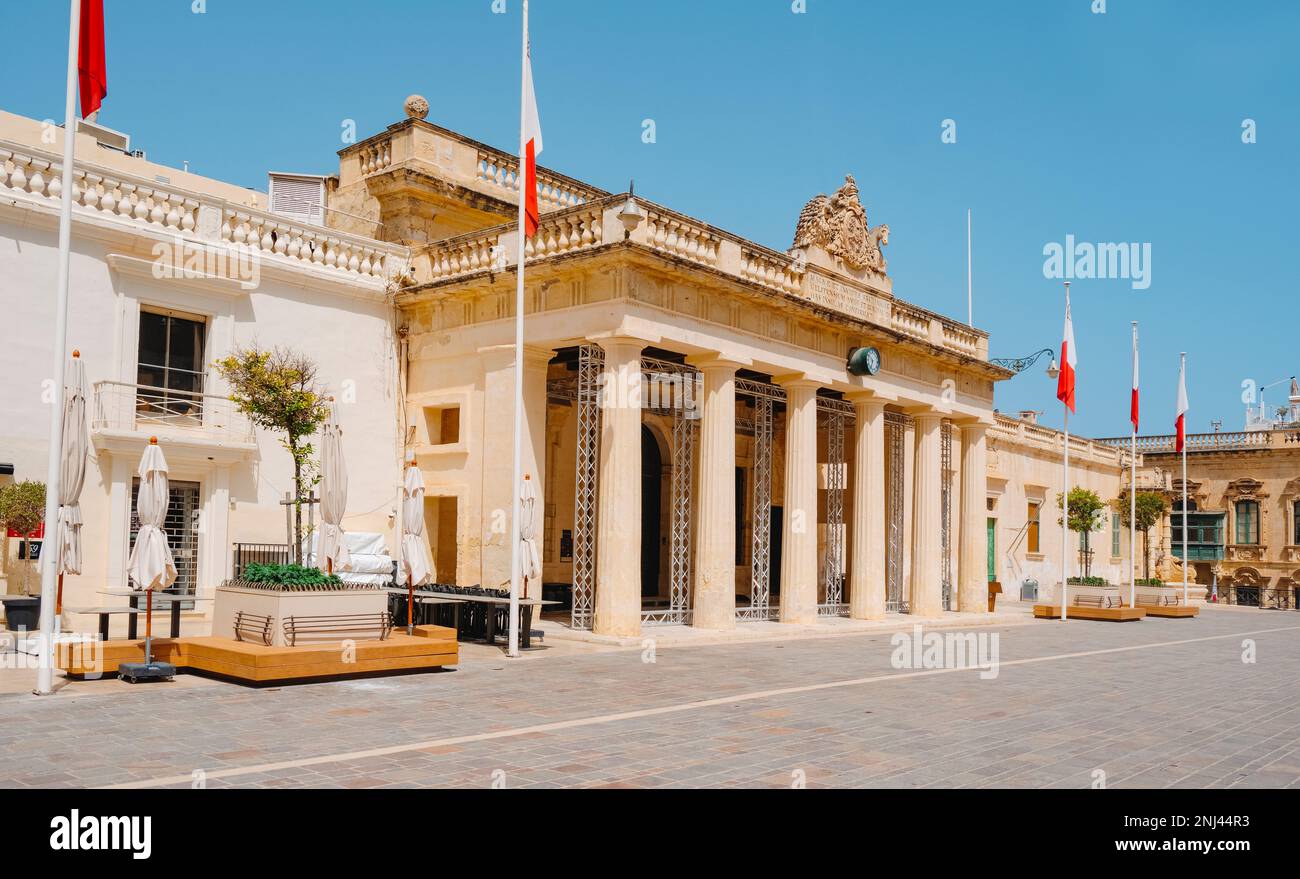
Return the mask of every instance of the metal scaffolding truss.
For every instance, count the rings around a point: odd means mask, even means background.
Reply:
[[[949,611],[953,610],[952,547],[951,538],[953,471],[953,436],[952,421],[945,419],[941,422],[940,435],[941,469],[941,551],[942,605],[944,610]]]
[[[844,530],[844,497],[846,486],[847,467],[845,457],[845,427],[850,415],[841,408],[833,405],[822,407],[819,399],[819,408],[823,408],[821,420],[825,426],[827,442],[826,526],[823,564],[825,601],[819,605],[819,614],[827,616],[847,616],[848,608],[843,596],[845,535]],[[826,401],[833,404],[841,401]]]
[[[751,564],[751,599],[749,607],[737,607],[736,614],[737,620],[768,620],[773,612],[770,603],[772,452],[774,420],[773,410],[774,398],[770,396],[755,396],[753,424],[754,431],[752,493]]]
[[[886,610],[890,612],[910,613],[910,603],[904,589],[903,576],[903,559],[905,543],[904,506],[905,433],[911,417],[897,413],[885,412],[885,428],[888,464],[886,510],[888,547],[887,562],[887,581]]]
[[[670,600],[668,609],[642,610],[642,621],[646,624],[684,624],[691,620],[691,586],[693,566],[692,544],[694,499],[693,494],[695,453],[698,425],[696,372],[682,372],[687,380],[681,384],[683,395],[681,404],[673,408],[670,547]]]
[[[575,404],[578,411],[573,552],[573,582],[571,624],[575,629],[591,629],[593,623],[596,570],[596,551],[597,506],[600,446],[600,420],[599,395],[600,379],[604,365],[604,350],[597,345],[590,344],[580,346]]]

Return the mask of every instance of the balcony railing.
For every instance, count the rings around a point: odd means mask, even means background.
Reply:
[[[381,286],[403,271],[409,254],[405,247],[287,218],[267,211],[93,164],[81,156],[74,167],[73,211],[76,221],[93,220],[127,224],[153,236],[172,236],[187,246],[229,249],[245,261],[304,268],[368,286]],[[59,154],[0,139],[0,194],[30,203],[57,206],[62,194],[62,162]]]
[[[1287,448],[1300,448],[1300,431],[1288,430],[1261,431],[1252,431],[1191,434],[1186,436],[1186,447],[1189,454],[1196,453]],[[1176,453],[1176,435],[1137,436],[1137,452],[1146,454]],[[1131,437],[1112,437],[1093,440],[1098,443],[1126,449],[1130,447]]]
[[[211,394],[113,381],[100,381],[94,385],[94,413],[92,430],[163,434],[175,438],[189,438],[238,443],[254,443],[253,426],[247,417],[239,412],[230,398]]]
[[[855,319],[881,325],[897,333],[976,360],[987,361],[987,334],[903,301],[886,296],[862,282],[806,265],[789,255],[763,247],[659,205],[637,198],[645,217],[634,232],[627,233],[616,212],[629,198],[627,194],[602,197],[543,215],[537,235],[525,244],[526,259],[539,263],[627,240],[676,261],[692,264]],[[487,274],[510,272],[518,265],[516,224],[505,224],[438,241],[421,248],[414,256],[415,277],[422,282],[442,284]]]

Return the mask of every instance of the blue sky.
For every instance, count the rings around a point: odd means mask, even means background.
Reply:
[[[1072,288],[1081,381],[1073,428],[1095,436],[1127,433],[1130,320],[1142,322],[1145,432],[1171,432],[1179,350],[1188,350],[1192,429],[1205,431],[1213,418],[1240,429],[1242,381],[1268,382],[1300,372],[1294,230],[1300,171],[1300,4],[1289,0],[1107,0],[1105,14],[1092,13],[1092,0],[1008,0],[1004,2],[807,0],[807,14],[793,14],[790,0],[533,0],[534,66],[546,144],[544,164],[613,191],[633,178],[645,196],[780,250],[788,247],[803,202],[855,174],[872,223],[891,226],[890,270],[898,297],[965,319],[965,211],[975,215],[975,323],[992,334],[992,356],[1013,357],[1061,342],[1061,283],[1043,278],[1044,246],[1053,241],[1150,243],[1150,289],[1134,290],[1129,280],[1077,280]],[[403,97],[414,91],[429,97],[432,121],[507,149],[517,141],[519,0],[494,15],[492,0],[207,0],[205,14],[194,14],[191,0],[106,0],[110,94],[100,121],[129,133],[153,160],[264,190],[267,170],[332,171],[344,119],[353,119],[362,138],[399,119]],[[23,6],[21,40],[8,40],[0,60],[0,108],[41,119],[61,115],[67,3],[48,0]],[[1061,423],[1054,388],[1038,368],[998,387],[999,409],[1043,408],[1045,423]],[[1256,120],[1257,143],[1242,144],[1242,120]],[[944,119],[956,121],[956,144],[940,142]],[[657,143],[641,142],[644,119],[656,123]]]

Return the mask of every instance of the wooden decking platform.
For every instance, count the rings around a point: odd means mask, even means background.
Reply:
[[[1110,608],[1082,605],[1073,605],[1068,608],[1068,618],[1120,622],[1135,621],[1143,619],[1147,614],[1147,609],[1123,606]],[[1034,618],[1039,619],[1059,619],[1061,615],[1060,605],[1040,605],[1034,605]]]
[[[458,664],[458,644],[455,631],[448,627],[420,626],[413,636],[396,631],[386,640],[357,641],[346,651],[342,640],[294,647],[272,647],[220,637],[156,638],[153,642],[153,658],[175,665],[179,671],[204,672],[250,684],[259,684],[431,669]],[[102,650],[60,651],[58,666],[73,677],[113,676],[121,663],[144,661],[144,643],[142,639],[102,642]]]
[[[1148,616],[1164,618],[1193,618],[1199,615],[1199,607],[1186,605],[1164,605],[1148,604],[1138,601],[1138,609],[1145,610]]]

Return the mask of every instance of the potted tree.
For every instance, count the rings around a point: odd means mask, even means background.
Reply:
[[[8,630],[35,631],[39,626],[41,599],[39,591],[34,597],[31,593],[31,574],[37,565],[32,563],[29,538],[37,532],[44,518],[45,496],[45,484],[37,481],[23,481],[7,485],[0,489],[0,525],[22,536],[28,543],[27,563],[20,566],[20,593],[2,597]]]
[[[1091,564],[1093,555],[1090,545],[1091,534],[1102,529],[1104,525],[1104,514],[1107,504],[1093,491],[1077,486],[1070,490],[1068,529],[1080,535],[1078,558],[1078,574],[1069,578],[1070,591],[1074,594],[1095,595],[1104,597],[1107,606],[1119,606],[1121,596],[1118,586],[1111,584],[1103,577],[1092,575]],[[1058,510],[1063,506],[1063,496],[1058,493],[1057,498]]]
[[[1168,508],[1168,502],[1165,496],[1159,493],[1139,491],[1136,496],[1136,530],[1143,535],[1143,556],[1142,579],[1150,581],[1152,577],[1150,566],[1150,529],[1160,522]],[[1127,492],[1123,492],[1114,503],[1114,507],[1120,515],[1123,527],[1129,528],[1134,521],[1131,516],[1132,511]]]
[[[291,456],[293,465],[294,497],[293,532],[291,536],[290,559],[300,566],[303,561],[303,539],[302,504],[308,500],[307,491],[318,481],[310,438],[329,417],[329,406],[317,379],[317,366],[308,356],[289,349],[260,350],[254,346],[235,350],[230,356],[215,363],[215,368],[230,385],[230,395],[240,412],[248,416],[256,426],[281,434],[281,443]]]

